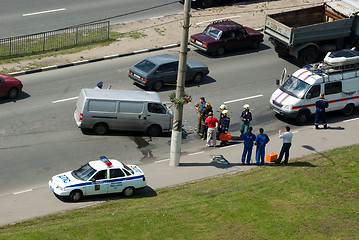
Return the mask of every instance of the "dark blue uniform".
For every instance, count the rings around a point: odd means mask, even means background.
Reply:
[[[328,106],[328,101],[323,97],[321,97],[317,99],[316,104],[315,121],[315,128],[318,129],[319,120],[321,120],[323,124],[325,129],[327,129],[327,124],[325,114],[325,108],[329,107]]]

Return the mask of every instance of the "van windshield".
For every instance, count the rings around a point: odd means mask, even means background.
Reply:
[[[297,98],[303,98],[305,94],[310,87],[311,85],[293,76],[291,76],[279,89],[286,93]]]

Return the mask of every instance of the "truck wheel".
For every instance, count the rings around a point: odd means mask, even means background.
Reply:
[[[124,194],[124,196],[128,197],[132,196],[134,192],[134,188],[132,187],[128,187],[124,189],[122,193]]]
[[[306,111],[302,111],[300,112],[299,112],[296,118],[296,122],[299,124],[302,124],[308,121],[309,121],[310,117],[310,114]]]
[[[98,135],[105,135],[107,133],[108,129],[108,125],[104,123],[98,123],[93,127],[93,131]]]
[[[342,112],[345,116],[349,116],[353,114],[355,111],[355,105],[353,104],[349,104],[347,105],[343,108]]]
[[[155,82],[152,86],[152,90],[157,92],[162,88],[163,84],[163,82],[162,81],[159,81]]]
[[[149,126],[147,130],[147,134],[152,137],[156,137],[160,135],[162,132],[162,130],[160,126],[158,125],[152,125],[150,126]]]
[[[309,64],[314,63],[317,61],[318,55],[319,54],[317,49],[313,48],[314,47],[310,47],[305,49],[300,52],[298,57],[297,62],[300,66],[303,66]]]
[[[17,88],[14,87],[10,89],[8,93],[8,98],[12,99],[16,97],[18,93],[18,92]]]
[[[221,47],[217,49],[216,54],[219,56],[223,55],[225,51],[224,47]]]
[[[196,73],[193,78],[193,82],[196,83],[196,84],[201,82],[203,77],[201,73]]]
[[[69,196],[70,200],[73,202],[78,202],[82,197],[82,192],[79,190],[75,190],[71,192]]]

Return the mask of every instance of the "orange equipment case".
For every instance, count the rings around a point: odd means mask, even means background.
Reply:
[[[274,152],[272,152],[266,155],[266,161],[271,162],[273,162],[277,160],[278,158],[278,154]]]
[[[229,133],[222,133],[219,135],[220,141],[227,141],[231,140],[231,134]]]

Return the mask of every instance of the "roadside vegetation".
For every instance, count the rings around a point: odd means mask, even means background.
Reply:
[[[0,239],[146,239],[289,239],[357,239],[359,228],[359,173],[358,169],[359,157],[359,144],[289,160],[289,164],[285,166],[270,165],[254,168],[249,171],[223,175],[193,182],[179,186],[152,191],[143,191],[132,198],[123,198],[98,204],[88,207],[54,214],[0,227]]]

